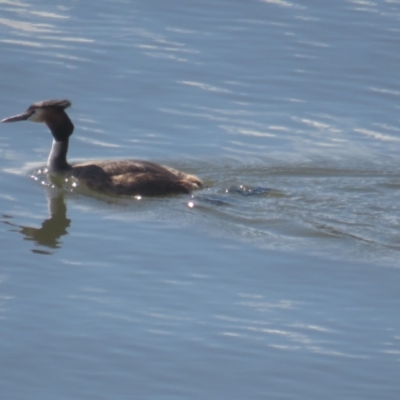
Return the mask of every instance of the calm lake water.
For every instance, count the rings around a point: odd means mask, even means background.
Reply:
[[[193,195],[141,200],[90,195],[80,187],[53,188],[37,171],[46,161],[52,138],[43,124],[20,123],[0,125],[0,390],[4,399],[381,399],[397,400],[400,395],[400,116],[400,0],[339,0],[332,2],[291,0],[99,1],[0,0],[1,119],[24,111],[32,102],[56,98],[69,98],[74,106],[68,111],[75,125],[69,153],[70,160],[140,158],[167,164],[202,177],[207,187]]]

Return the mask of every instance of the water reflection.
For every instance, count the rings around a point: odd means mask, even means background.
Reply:
[[[48,193],[48,206],[50,217],[44,220],[40,228],[13,224],[9,220],[10,216],[3,216],[3,218],[7,218],[7,220],[2,222],[6,224],[17,227],[19,232],[22,234],[25,240],[33,241],[37,245],[46,247],[52,249],[56,249],[61,247],[61,237],[68,234],[67,228],[70,226],[71,220],[67,216],[67,209],[64,198],[64,194],[60,189],[55,193]],[[31,252],[42,254],[52,254],[52,252],[34,247]]]

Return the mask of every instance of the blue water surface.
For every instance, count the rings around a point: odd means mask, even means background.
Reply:
[[[398,399],[400,394],[399,251],[400,198],[399,43],[400,1],[341,0],[330,2],[290,0],[140,1],[116,0],[82,1],[0,0],[1,97],[0,118],[23,112],[32,102],[63,97],[73,101],[68,112],[75,125],[69,152],[70,160],[139,158],[163,163],[200,176],[206,188],[192,195],[151,199],[114,198],[94,194],[68,182],[61,188],[53,187],[39,170],[45,165],[52,138],[44,125],[27,123],[0,124],[0,390],[4,399],[352,399]]]

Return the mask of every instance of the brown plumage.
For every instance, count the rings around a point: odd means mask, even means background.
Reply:
[[[49,128],[53,136],[53,142],[47,165],[50,174],[62,174],[66,176],[72,176],[92,190],[115,195],[132,195],[155,196],[189,193],[202,187],[202,181],[194,175],[187,174],[172,168],[145,161],[134,160],[98,161],[92,161],[70,165],[67,161],[69,138],[73,134],[74,126],[64,110],[72,104],[67,100],[50,100],[32,104],[24,113],[4,119],[0,122],[13,122],[25,120],[45,123]]]
[[[98,161],[81,163],[73,165],[69,173],[92,190],[99,191],[106,193],[120,195],[129,195],[160,196],[168,194],[177,194],[190,193],[194,190],[202,187],[202,183],[196,176],[187,174],[171,168],[144,161],[128,160],[123,160],[119,161]]]

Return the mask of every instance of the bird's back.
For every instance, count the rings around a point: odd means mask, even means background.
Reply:
[[[70,170],[70,174],[88,187],[93,190],[116,195],[134,195],[153,196],[189,193],[202,187],[201,181],[195,176],[181,172],[172,168],[159,165],[151,162],[132,160],[122,160],[120,161],[93,161],[75,164]]]

